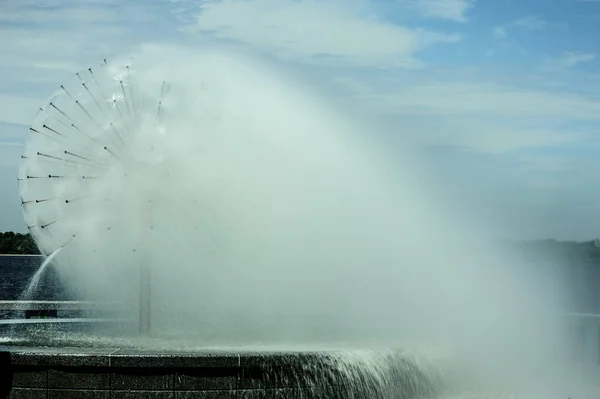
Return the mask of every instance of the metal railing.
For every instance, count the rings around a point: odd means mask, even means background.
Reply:
[[[88,312],[88,314],[105,312],[118,313],[129,308],[122,302],[69,301],[34,301],[0,300],[0,311],[23,312],[20,318],[0,318],[0,324],[71,323],[88,323],[99,321],[124,321],[120,318],[115,319],[92,317],[60,317],[59,312]],[[566,325],[571,327],[575,334],[572,338],[574,355],[578,361],[582,361],[588,364],[600,365],[600,314],[578,313],[565,314]]]
[[[0,325],[15,324],[69,323],[88,323],[100,321],[107,321],[112,320],[107,318],[89,317],[91,314],[105,312],[115,313],[124,310],[124,304],[119,302],[74,301],[49,301],[37,300],[33,301],[11,300],[0,300],[0,311],[8,312],[12,312],[14,317],[0,317]],[[87,312],[84,318],[79,315],[73,316],[77,312]],[[67,315],[62,315],[58,312],[65,312]]]

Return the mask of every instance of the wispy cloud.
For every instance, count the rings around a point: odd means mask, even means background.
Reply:
[[[588,161],[584,160],[580,160],[558,155],[551,156],[547,155],[541,155],[525,155],[520,157],[520,160],[524,168],[529,168],[533,170],[555,173],[576,172],[583,167],[587,168],[591,168],[594,166]]]
[[[39,83],[63,79],[66,72],[77,72],[78,68],[86,67],[115,52],[138,43],[141,35],[151,36],[149,26],[160,26],[160,14],[153,12],[154,4],[145,5],[134,2],[123,3],[113,0],[100,1],[86,0],[81,1],[69,0],[48,0],[41,3],[30,0],[0,3],[0,41],[3,47],[2,68],[3,75],[13,74]],[[0,91],[7,88],[0,85]],[[129,17],[135,15],[134,20]]]
[[[14,124],[29,125],[42,103],[41,98],[33,98],[14,95],[9,95],[0,93],[0,122]]]
[[[502,117],[509,117],[513,116],[569,119],[574,118],[585,120],[600,120],[600,101],[571,93],[555,93],[548,91],[529,89],[495,83],[463,82],[437,82],[427,84],[406,86],[405,84],[390,87],[386,90],[378,89],[362,95],[365,100],[373,101],[389,110],[430,114],[473,115],[492,115]]]
[[[8,142],[0,141],[0,146],[9,147],[22,147],[25,145],[21,142]]]
[[[352,2],[325,2],[313,0],[294,1],[286,0],[258,0],[251,2],[240,0],[207,1],[201,5],[195,27],[195,31],[211,34],[220,39],[247,44],[286,58],[304,62],[341,65],[415,67],[421,65],[415,56],[420,50],[439,43],[454,43],[460,40],[460,35],[443,33],[422,29],[409,28],[374,18],[366,18]]]
[[[502,26],[498,26],[493,28],[493,34],[494,38],[499,39],[507,38],[508,34],[506,27]]]
[[[563,70],[575,67],[583,63],[587,63],[593,61],[597,58],[597,54],[593,53],[577,52],[566,52],[558,57],[549,60],[543,65],[543,69],[550,70]]]
[[[570,10],[539,6],[533,0],[524,0],[524,5],[504,4],[506,13],[498,13],[494,2],[466,0],[126,0],[13,0],[0,3],[0,41],[3,53],[0,68],[0,172],[12,179],[29,123],[46,96],[74,72],[114,54],[127,52],[139,44],[156,42],[233,44],[259,56],[278,59],[278,65],[298,71],[306,80],[369,111],[403,135],[411,135],[465,165],[464,159],[478,159],[474,167],[498,175],[518,174],[533,187],[590,186],[582,177],[585,171],[600,170],[596,159],[582,160],[582,153],[599,145],[600,97],[596,50],[588,39],[597,29],[598,1],[573,1]],[[494,19],[501,15],[526,15],[515,19]],[[569,179],[553,174],[569,171]],[[558,55],[544,61],[546,54]],[[520,14],[525,8],[530,15]]]
[[[416,0],[415,5],[419,12],[424,16],[430,18],[435,18],[451,20],[459,22],[467,22],[467,13],[474,5],[474,0]]]
[[[566,131],[536,130],[532,129],[519,129],[512,126],[506,126],[504,129],[495,127],[485,126],[481,126],[477,131],[473,129],[466,129],[458,133],[451,141],[451,145],[459,146],[474,152],[493,154],[502,154],[517,150],[523,150],[558,146],[579,141],[586,137]]]
[[[528,31],[532,31],[539,30],[545,27],[549,23],[538,16],[526,16],[528,17],[521,18],[514,21],[511,25]]]
[[[509,36],[509,31],[514,29],[522,31],[526,31],[530,32],[540,30],[544,28],[548,25],[548,22],[540,17],[535,15],[520,18],[506,24],[501,25],[497,26],[492,29],[493,36],[498,39],[503,39]]]
[[[12,183],[12,186],[16,188],[16,173],[14,172],[17,168],[19,164],[20,158],[23,152],[21,147],[15,146],[6,146],[0,145],[0,181],[3,185],[3,191],[6,187],[10,187],[9,183]],[[6,179],[2,179],[2,177],[6,176]],[[12,194],[15,194],[16,198],[16,190]],[[13,172],[9,174],[6,172]],[[14,208],[18,209],[17,207]]]
[[[559,93],[548,90],[531,89],[497,83],[461,81],[453,82],[433,82],[418,84],[411,84],[404,81],[395,83],[386,80],[385,86],[366,86],[339,80],[355,97],[365,105],[398,121],[404,134],[411,134],[427,144],[453,146],[483,153],[503,153],[515,150],[559,146],[566,143],[580,143],[593,138],[593,131],[557,128],[576,121],[597,123],[600,119],[600,100],[570,93]]]

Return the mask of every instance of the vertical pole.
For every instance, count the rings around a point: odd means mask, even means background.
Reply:
[[[140,335],[149,335],[151,328],[151,261],[147,256],[143,256],[140,263],[139,272],[139,331]],[[150,195],[146,206],[142,206],[141,209],[146,209],[149,222],[150,231],[154,230],[153,221],[153,200],[154,196]],[[161,95],[158,104],[156,123],[160,122],[161,112],[161,107],[166,83],[162,82]],[[121,81],[120,82],[124,97],[125,91]],[[129,117],[131,117],[131,110],[127,102],[128,109],[130,112]],[[149,149],[153,152],[153,146]],[[154,238],[151,233],[150,238]],[[152,240],[149,241],[153,244]]]
[[[150,333],[151,325],[151,271],[149,263],[141,262],[139,270],[139,280],[140,284],[139,289],[139,331],[140,335],[147,335]]]
[[[151,328],[151,271],[152,259],[146,253],[142,253],[140,258],[139,273],[139,335],[149,335]],[[152,200],[148,200],[147,207],[141,207],[147,210],[146,216],[148,217],[150,224],[150,232],[152,229]],[[153,236],[145,235],[145,239],[147,243],[153,244],[152,240]]]
[[[599,325],[594,321],[585,323],[584,348],[584,352],[585,362],[588,364],[598,365],[600,362],[600,330]]]

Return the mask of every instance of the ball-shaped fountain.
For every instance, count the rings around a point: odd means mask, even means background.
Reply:
[[[267,258],[251,259],[257,252],[253,247],[265,243],[274,244],[260,227],[255,227],[262,213],[280,216],[261,219],[266,223],[274,223],[269,230],[289,235],[292,230],[285,226],[306,216],[306,212],[325,212],[331,209],[318,203],[328,195],[322,183],[339,172],[343,155],[316,156],[312,146],[331,146],[330,140],[313,134],[317,141],[307,146],[300,132],[314,128],[306,122],[279,132],[283,125],[275,120],[270,126],[256,122],[256,109],[245,109],[246,120],[240,123],[238,106],[253,107],[252,100],[243,89],[233,89],[233,75],[213,74],[223,60],[222,55],[214,55],[195,75],[203,82],[187,82],[189,67],[179,77],[177,65],[159,69],[143,57],[112,61],[78,72],[69,82],[63,83],[40,109],[31,127],[18,178],[25,224],[46,259],[37,276],[53,266],[77,293],[99,301],[115,301],[120,304],[119,312],[134,322],[91,327],[91,331],[55,325],[20,326],[11,332],[9,358],[3,360],[16,390],[23,394],[45,391],[76,396],[85,391],[138,393],[157,392],[205,392],[219,397],[418,397],[438,390],[439,375],[414,354],[389,349],[377,351],[335,350],[331,345],[288,345],[281,338],[294,337],[293,327],[270,333],[278,328],[274,323],[259,324],[260,312],[285,310],[273,306],[256,311],[244,307],[243,296],[237,296],[223,284],[224,277],[257,282],[233,263],[245,259],[250,269]],[[325,197],[306,198],[304,179],[316,179],[310,190],[324,189]],[[284,261],[286,246],[269,250],[276,254],[267,262]],[[236,313],[243,322],[224,321],[217,317],[226,305],[228,318]],[[230,298],[216,292],[209,286],[220,283]],[[288,190],[277,197],[278,203],[272,201],[272,190]],[[203,280],[194,290],[185,279]],[[244,294],[261,296],[260,285]],[[219,268],[220,281],[209,270]],[[244,208],[236,201],[245,196]],[[271,290],[285,297],[285,290]],[[299,201],[309,205],[298,209]]]

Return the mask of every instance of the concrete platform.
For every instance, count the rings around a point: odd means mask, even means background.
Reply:
[[[281,352],[265,353],[216,351],[169,353],[110,348],[103,349],[8,347],[0,347],[0,398],[79,398],[128,398],[184,399],[191,398],[307,398],[338,399],[355,398],[375,399],[387,397],[414,398],[432,394],[437,390],[438,381],[408,356],[385,354],[386,369],[371,369],[354,366],[355,362],[344,362],[345,355],[333,352]]]

